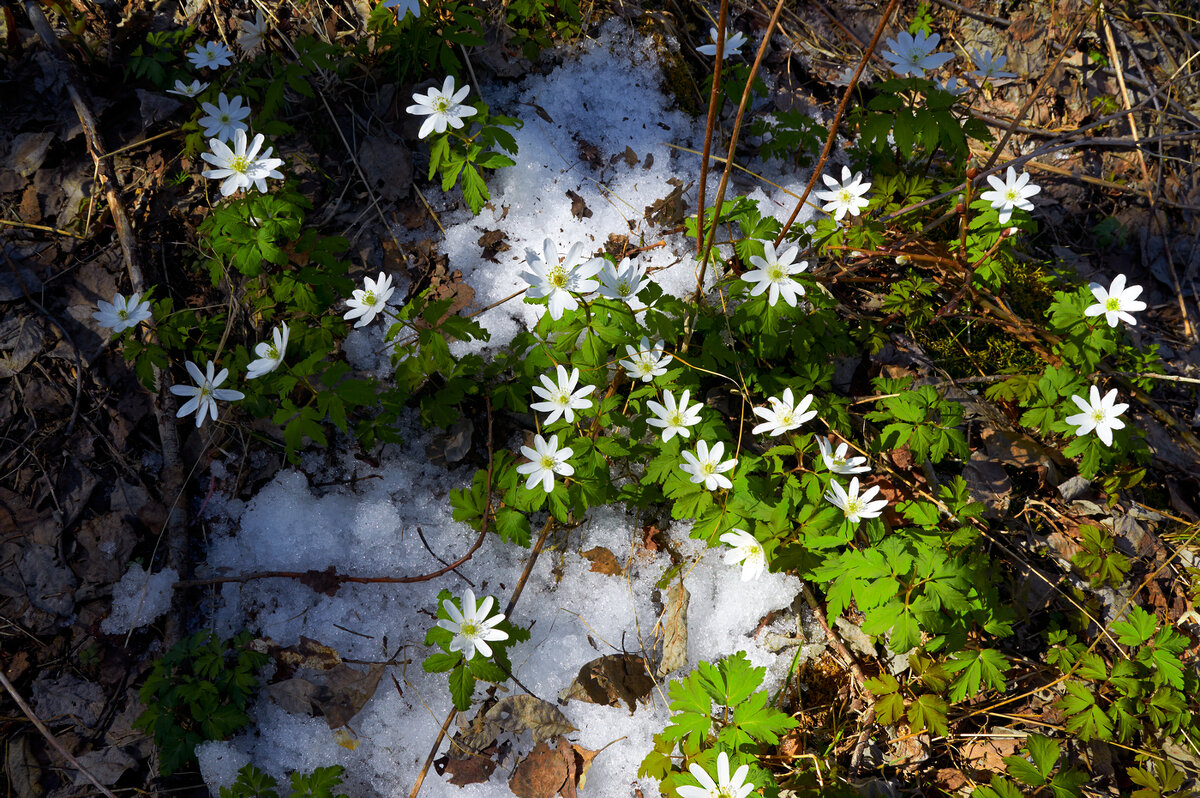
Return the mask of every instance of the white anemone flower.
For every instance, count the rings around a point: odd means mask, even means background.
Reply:
[[[680,469],[689,474],[691,482],[704,485],[707,490],[727,489],[732,488],[732,482],[723,474],[735,467],[738,461],[734,458],[723,461],[724,443],[719,441],[713,444],[710,448],[706,441],[697,441],[695,454],[688,451],[681,452],[682,457],[687,462],[680,464]]]
[[[731,31],[727,27],[724,44],[722,60],[738,55],[741,47],[747,42],[747,38],[739,31]],[[697,47],[698,52],[710,57],[716,57],[717,28],[710,27],[710,39],[711,43]]]
[[[624,258],[617,266],[605,259],[599,272],[599,284],[598,293],[605,298],[622,301],[632,306],[634,300],[646,281],[646,272],[645,267],[639,264],[632,263],[629,258]]]
[[[242,19],[240,23],[240,31],[236,39],[237,45],[245,55],[251,55],[262,46],[263,40],[270,27],[261,10],[257,10],[255,20],[251,22]]]
[[[630,345],[625,345],[629,359],[620,361],[620,365],[626,368],[628,376],[635,381],[639,379],[645,382],[652,382],[655,377],[664,375],[673,357],[668,354],[664,354],[664,342],[658,339],[652,347],[647,336],[642,336],[638,349]]]
[[[544,491],[549,494],[553,489],[554,475],[571,476],[574,472],[573,466],[566,462],[573,454],[573,450],[567,447],[559,448],[557,434],[553,435],[548,443],[540,434],[534,437],[534,447],[522,446],[520,452],[531,461],[516,467],[516,472],[529,475],[525,488],[532,489],[535,484],[541,483]]]
[[[805,288],[793,279],[792,275],[805,271],[809,265],[807,261],[793,263],[799,252],[799,247],[793,244],[777,254],[773,242],[764,242],[764,256],[751,256],[750,261],[756,268],[743,274],[741,279],[755,285],[750,292],[751,296],[758,296],[767,291],[769,305],[774,306],[781,295],[788,306],[795,307],[797,297],[805,294]]]
[[[987,180],[994,190],[982,192],[979,198],[990,203],[993,208],[999,211],[998,221],[1002,224],[1008,223],[1014,209],[1033,210],[1034,206],[1028,199],[1040,192],[1041,187],[1030,183],[1030,175],[1024,171],[1018,175],[1012,166],[1007,166],[1006,179],[1002,181],[997,175],[988,175]]]
[[[347,321],[358,318],[354,328],[362,327],[371,323],[377,314],[383,310],[395,289],[393,285],[391,276],[380,271],[378,281],[368,277],[364,277],[364,289],[354,289],[351,299],[347,300],[347,304],[351,309],[342,317]]]
[[[976,69],[968,73],[980,80],[997,80],[1017,77],[1016,73],[1001,71],[1007,61],[1007,57],[1003,55],[994,56],[990,49],[986,49],[981,52],[975,49],[971,50],[971,57]]]
[[[102,326],[112,328],[114,333],[120,333],[125,330],[136,326],[152,317],[149,301],[141,301],[141,293],[134,293],[128,299],[118,291],[114,296],[112,303],[99,299],[97,303],[98,310],[93,314],[93,318]]]
[[[487,596],[477,605],[475,596],[472,589],[466,588],[462,600],[462,612],[449,600],[444,600],[442,606],[451,619],[439,619],[436,625],[453,633],[454,637],[450,645],[451,651],[461,651],[466,660],[470,660],[476,652],[485,657],[492,657],[492,650],[488,643],[508,640],[508,634],[502,630],[493,628],[505,619],[505,615],[501,613],[488,617],[494,602],[493,597]]]
[[[863,180],[861,171],[852,175],[848,167],[843,166],[841,183],[827,175],[822,175],[822,179],[830,189],[826,191],[819,191],[814,194],[818,199],[827,201],[822,210],[833,215],[838,222],[848,213],[852,216],[858,216],[871,202],[864,196],[872,184]]]
[[[675,398],[669,389],[663,392],[663,404],[651,400],[647,402],[647,408],[656,416],[647,420],[648,425],[662,428],[662,440],[667,443],[676,433],[685,438],[690,437],[690,427],[700,421],[701,402],[688,406],[690,390],[684,390],[677,404]]]
[[[717,765],[717,778],[715,782],[710,775],[695,762],[688,767],[692,775],[701,786],[684,785],[676,788],[679,798],[744,798],[754,791],[755,785],[746,781],[750,766],[743,764],[731,776],[729,756],[723,751],[718,754]]]
[[[223,43],[216,41],[210,41],[204,45],[197,44],[195,48],[186,55],[196,69],[207,68],[215,69],[219,67],[227,66],[232,62],[233,53]]]
[[[823,495],[826,499],[843,511],[845,519],[853,523],[858,523],[863,519],[875,518],[882,514],[888,503],[886,499],[873,500],[880,490],[878,486],[871,486],[860,495],[859,490],[860,486],[858,477],[852,477],[848,490],[844,489],[836,480],[830,481],[829,490]]]
[[[250,115],[250,107],[242,105],[242,96],[235,96],[231,101],[223,92],[218,95],[218,101],[216,105],[205,102],[201,103],[202,108],[208,115],[201,118],[197,121],[206,137],[214,137],[224,142],[230,141],[238,130],[244,131],[248,130],[248,126],[243,120]]]
[[[753,407],[753,413],[763,419],[764,423],[759,424],[752,429],[753,435],[765,432],[772,436],[779,436],[797,428],[802,424],[815,417],[818,412],[808,410],[814,398],[811,394],[807,395],[796,404],[791,388],[786,388],[780,397],[768,397],[769,408]]]
[[[247,367],[247,379],[255,379],[273,371],[282,363],[288,344],[291,329],[285,324],[272,329],[272,342],[259,342],[254,349],[258,359],[249,363]]]
[[[720,540],[734,548],[726,553],[724,560],[729,565],[742,565],[741,581],[748,581],[759,578],[766,569],[766,555],[762,544],[751,534],[741,529],[735,528],[733,530],[720,536]]]
[[[521,273],[520,277],[530,285],[526,295],[532,298],[548,297],[549,312],[552,319],[559,320],[565,311],[578,309],[578,303],[575,295],[586,295],[596,290],[598,285],[594,278],[604,263],[603,259],[596,258],[580,264],[584,251],[584,244],[578,242],[573,245],[560,263],[554,242],[550,238],[546,238],[543,245],[543,259],[532,250],[526,249],[526,259],[529,270]]]
[[[182,80],[176,79],[174,89],[167,89],[167,92],[189,98],[193,98],[203,91],[208,87],[209,83],[196,79],[186,85]]]
[[[1126,403],[1116,403],[1117,389],[1111,389],[1102,398],[1097,386],[1093,385],[1090,388],[1090,401],[1084,400],[1082,396],[1072,395],[1072,400],[1082,412],[1066,418],[1065,422],[1078,427],[1074,433],[1078,436],[1086,435],[1094,431],[1097,437],[1107,446],[1111,446],[1113,441],[1113,431],[1124,428],[1126,424],[1118,417],[1130,406]]]
[[[928,38],[922,30],[915,38],[907,32],[901,32],[896,39],[886,39],[889,50],[882,53],[883,58],[892,62],[892,68],[899,76],[910,75],[922,78],[926,70],[936,69],[955,57],[950,53],[932,53],[940,40],[940,34],[934,34]]]
[[[1142,286],[1132,285],[1126,286],[1126,276],[1120,273],[1112,281],[1108,289],[1097,283],[1092,282],[1088,285],[1098,303],[1086,308],[1084,312],[1086,317],[1104,316],[1109,327],[1116,327],[1118,319],[1136,327],[1137,321],[1132,312],[1146,310],[1146,303],[1138,299],[1143,290]]]
[[[380,6],[387,9],[397,9],[397,19],[402,20],[411,14],[416,18],[419,18],[421,14],[421,8],[419,0],[385,0]]]
[[[217,168],[203,171],[201,176],[212,179],[225,179],[220,188],[222,196],[228,196],[242,189],[248,189],[253,185],[258,191],[266,193],[266,178],[282,178],[283,174],[276,169],[284,163],[282,159],[270,157],[274,148],[268,146],[260,156],[259,151],[264,142],[263,134],[256,134],[252,142],[248,147],[246,131],[236,130],[232,150],[226,143],[214,138],[209,141],[211,153],[202,153],[201,158]]]
[[[564,366],[557,365],[557,384],[547,375],[540,376],[543,386],[533,386],[533,392],[546,401],[530,404],[531,409],[550,413],[545,420],[546,425],[553,424],[561,415],[567,423],[574,423],[575,411],[591,408],[593,401],[587,398],[596,388],[594,384],[584,385],[576,391],[576,386],[580,377],[579,368],[574,368],[568,373]]]
[[[430,88],[425,95],[416,93],[411,96],[416,103],[407,107],[407,112],[416,115],[427,115],[421,126],[418,134],[420,138],[424,138],[432,132],[444,133],[448,126],[459,129],[464,126],[463,118],[471,116],[477,112],[474,107],[461,104],[471,89],[465,85],[456,91],[454,76],[447,76],[441,90]]]
[[[196,428],[201,426],[207,413],[214,422],[218,418],[217,401],[234,401],[244,399],[244,393],[235,390],[218,388],[228,375],[229,371],[226,367],[214,375],[215,367],[213,362],[209,359],[206,372],[201,372],[198,366],[190,360],[186,362],[187,371],[196,384],[192,386],[186,385],[172,385],[169,390],[174,395],[192,397],[177,411],[177,417],[182,417],[194,412],[196,416]]]
[[[828,470],[838,475],[849,475],[869,472],[870,468],[867,464],[867,458],[862,456],[848,457],[848,444],[844,442],[840,444],[835,451],[832,446],[832,442],[823,436],[818,436],[817,441],[820,449],[823,462]]]

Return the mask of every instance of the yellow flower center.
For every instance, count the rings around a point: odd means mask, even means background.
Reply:
[[[716,465],[712,460],[702,463],[702,469],[703,473],[707,475],[711,475],[716,473]]]
[[[1103,409],[1097,409],[1092,411],[1091,418],[1094,422],[1098,423],[1102,422],[1105,418],[1105,413]]]
[[[843,204],[848,204],[852,201],[853,195],[848,189],[842,188],[837,195],[838,201]]]
[[[1109,297],[1105,303],[1105,307],[1106,311],[1119,311],[1121,307],[1120,297]]]
[[[779,282],[785,277],[785,273],[782,267],[778,264],[773,264],[768,268],[767,273],[768,279],[774,282]]]
[[[676,411],[670,416],[668,420],[671,426],[684,426],[683,419],[680,411]]]
[[[276,347],[273,345],[268,348],[267,353],[268,358],[273,359],[279,359],[279,353]]]
[[[122,310],[118,310],[116,314],[119,319],[123,321],[128,319],[128,311],[124,309],[120,309]]]
[[[465,622],[459,626],[459,633],[468,638],[473,638],[477,636],[479,632],[478,625],[472,622]]]
[[[550,285],[557,289],[565,289],[567,285],[568,279],[567,270],[562,264],[551,267],[547,274],[547,280]]]
[[[229,167],[232,170],[240,174],[245,174],[249,167],[250,163],[248,159],[244,156],[239,155],[233,159]]]
[[[545,470],[553,470],[556,464],[555,458],[548,455],[542,455],[539,461],[540,467]]]
[[[375,306],[377,299],[376,294],[372,291],[368,291],[364,293],[363,300],[363,304],[367,306]]]
[[[1006,191],[1005,198],[1009,203],[1014,203],[1020,200],[1020,194],[1015,188],[1011,188]]]
[[[443,95],[444,96],[438,96],[434,101],[432,106],[436,113],[445,113],[450,105],[450,98]]]

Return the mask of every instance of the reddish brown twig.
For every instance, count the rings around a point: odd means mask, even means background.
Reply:
[[[698,203],[696,233],[697,258],[701,258],[703,253],[705,196],[712,138],[715,123],[724,55],[725,31],[727,22],[728,0],[721,0],[717,24],[716,57],[713,73],[713,80],[709,101],[698,191]]]

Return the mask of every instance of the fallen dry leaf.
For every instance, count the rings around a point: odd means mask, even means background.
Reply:
[[[649,694],[654,685],[643,657],[631,654],[620,654],[600,657],[584,665],[569,687],[560,693],[559,701],[576,700],[610,706],[618,706],[623,702],[627,705],[631,714],[635,711],[637,702]]]
[[[619,575],[623,570],[615,555],[609,549],[602,547],[595,547],[582,553],[582,556],[591,562],[590,571],[608,575]]]
[[[546,742],[539,742],[525,759],[518,764],[509,782],[509,788],[519,798],[553,798],[568,780],[568,766],[559,750],[550,748]]]
[[[660,620],[663,632],[663,650],[662,657],[656,672],[660,678],[686,665],[687,661],[687,610],[690,596],[681,579],[668,589],[663,612]]]
[[[572,215],[577,219],[589,218],[594,214],[587,206],[582,196],[572,190],[566,190],[566,196],[572,200],[571,211]]]
[[[487,782],[498,765],[494,758],[499,750],[495,742],[477,754],[471,754],[461,758],[445,755],[434,762],[436,771],[440,775],[449,774],[448,779],[451,784],[458,786]]]

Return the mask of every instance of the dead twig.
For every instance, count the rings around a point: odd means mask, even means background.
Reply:
[[[42,721],[41,721],[8,679],[3,668],[0,668],[0,682],[27,718],[37,729],[52,747],[93,784],[106,798],[117,798],[114,794],[106,787],[69,752]]]
[[[696,257],[703,258],[705,195],[713,132],[715,126],[724,56],[725,37],[728,9],[728,0],[721,0],[716,29],[716,54],[706,121],[705,137],[703,147],[701,169],[698,188],[696,238]]]

